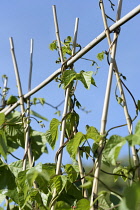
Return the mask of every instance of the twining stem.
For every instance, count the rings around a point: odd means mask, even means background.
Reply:
[[[128,109],[126,100],[122,84],[120,78],[118,69],[116,61],[114,59],[114,68],[117,81],[117,82],[119,89],[121,97],[123,101],[123,105],[124,111],[125,116],[128,128],[129,134],[130,134],[134,133],[132,131],[132,121],[130,117]],[[110,34],[108,30],[108,26],[106,17],[105,12],[103,1],[100,1],[100,6],[105,29],[108,42],[109,46],[111,45],[111,39]],[[136,151],[135,146],[132,146],[132,156],[134,164],[134,166],[138,166],[139,165],[139,161],[138,156]],[[140,170],[137,170],[137,174],[139,178],[140,176]]]
[[[107,119],[109,104],[111,88],[112,83],[113,71],[115,56],[116,55],[117,39],[118,35],[115,31],[114,36],[113,44],[112,46],[110,50],[111,50],[111,59],[109,68],[108,79],[107,83],[105,96],[103,109],[101,122],[101,126],[100,133],[101,135],[105,135],[105,131],[106,127]],[[91,198],[90,205],[90,210],[94,210],[98,209],[98,203],[96,202],[94,203],[94,201],[98,196],[98,181],[101,165],[102,156],[102,152],[104,147],[104,138],[102,138],[99,144],[98,155],[98,157],[95,162],[94,167],[94,178],[93,182]],[[118,21],[120,17],[121,14],[122,0],[119,0],[118,5],[116,21]],[[94,204],[93,206],[93,202]]]

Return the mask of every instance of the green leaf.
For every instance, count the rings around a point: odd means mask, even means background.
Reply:
[[[66,115],[66,132],[68,137],[72,136],[71,137],[72,139],[73,128],[77,127],[79,123],[79,115],[75,112],[73,112]]]
[[[55,174],[55,165],[53,164],[44,164],[40,163],[36,165],[36,166],[29,169],[28,170],[19,172],[18,176],[16,179],[17,185],[19,189],[19,198],[20,206],[23,207],[27,204],[27,202],[31,200],[34,201],[36,200],[40,207],[44,209],[44,202],[47,202],[47,198],[44,193],[48,194],[48,190],[50,186],[48,185],[49,181]],[[39,189],[33,189],[33,183],[36,181],[39,186]],[[38,190],[43,191],[40,193]]]
[[[20,161],[13,162],[10,164],[9,165],[9,169],[11,170],[15,177],[17,177],[18,173],[23,170],[23,160],[18,160]],[[27,167],[27,166],[26,165],[26,167]]]
[[[76,206],[76,210],[89,210],[90,208],[90,204],[89,200],[82,198],[84,199],[82,199],[78,201]]]
[[[62,81],[64,85],[64,88],[67,88],[70,83],[76,78],[76,72],[73,70],[68,70],[64,71],[64,72],[62,76]]]
[[[17,97],[12,95],[7,99],[7,105],[13,104],[17,102]]]
[[[104,57],[105,52],[103,50],[102,52],[97,54],[97,59],[101,61],[105,58]]]
[[[82,142],[86,140],[85,135],[83,133],[79,132],[77,132],[73,139],[70,140],[67,145],[67,150],[71,157],[75,159],[76,158],[77,150],[79,146]]]
[[[51,147],[53,150],[55,146],[55,142],[52,140],[52,136],[50,130],[48,130],[48,132],[47,130],[45,134],[47,141]]]
[[[67,36],[67,39],[66,37],[65,41],[73,43],[72,42],[72,37],[71,36]]]
[[[140,192],[140,190],[139,192],[140,184],[140,183],[135,183],[137,184],[133,184],[131,187],[127,187],[124,193],[124,197],[126,202],[126,205],[128,209],[139,209]],[[122,210],[122,208],[119,209]]]
[[[37,176],[41,174],[42,172],[42,163],[37,164],[35,167],[33,167],[27,171],[26,176],[28,185],[30,186],[28,187],[32,187],[35,180],[36,180]]]
[[[57,175],[53,177],[52,178],[50,181],[51,185],[51,189],[53,190],[56,189],[57,193],[60,194],[63,190],[66,185],[67,181],[67,176],[63,175]]]
[[[24,145],[24,133],[23,129],[24,131],[22,120],[22,118],[19,112],[16,111],[13,113],[8,114],[8,116],[6,116],[6,125],[4,126],[4,130],[6,135],[7,141],[8,143],[8,139],[10,141],[16,142],[18,144],[16,145],[21,145],[21,142],[23,142],[23,147]],[[15,137],[13,138],[11,140],[11,137]]]
[[[81,72],[76,74],[76,79],[81,81],[86,89],[89,89],[91,84],[95,85],[94,79],[92,78],[93,72],[94,71],[90,71],[84,72],[86,71],[81,71]]]
[[[135,128],[135,133],[132,135],[127,136],[125,137],[127,141],[128,141],[131,146],[138,145],[140,145],[140,122],[139,120]]]
[[[133,173],[132,175],[130,171],[129,172],[130,169],[126,167],[124,167],[120,165],[121,166],[119,166],[115,168],[114,168],[113,172],[114,174],[118,174],[119,175],[114,175],[114,179],[115,183],[118,179],[118,178],[122,177],[123,180],[126,181],[129,179],[127,178],[129,174],[129,178],[131,174],[133,177]],[[125,175],[125,177],[123,176],[120,175]]]
[[[39,102],[40,100],[41,105],[44,105],[46,101],[45,100],[44,98],[38,98]]]
[[[126,203],[126,199],[124,198],[120,203],[119,210],[131,210],[127,207]]]
[[[5,114],[4,113],[0,113],[0,127],[5,121]]]
[[[86,126],[87,133],[86,136],[87,139],[92,139],[96,142],[99,142],[101,138],[99,131],[94,127],[92,126]]]
[[[103,152],[103,159],[104,161],[109,163],[113,165],[116,165],[116,161],[120,152],[120,151],[122,147],[126,142],[125,138],[122,137],[117,135],[114,135],[110,137],[105,146],[105,148]]]
[[[135,135],[137,133],[138,134],[139,133],[140,135],[140,122],[139,120],[135,128]]]
[[[47,138],[45,134],[46,133],[35,131],[33,130],[31,133],[30,137],[31,141],[31,146],[33,154],[33,155],[36,161],[43,153],[48,153],[48,150],[46,144],[48,143]]]
[[[65,170],[68,175],[70,182],[74,183],[73,182],[77,179],[79,173],[79,169],[78,165],[76,165],[66,164],[65,166]]]
[[[83,146],[81,147],[80,148],[80,154],[83,158],[83,153],[85,153],[87,160],[89,158],[90,152],[90,147],[88,146]]]
[[[75,201],[83,198],[82,194],[82,190],[77,187],[76,186],[77,182],[74,184],[73,184],[68,180],[67,179],[67,183],[64,190],[62,192],[59,197],[59,200],[63,201],[67,203],[71,206],[75,203]],[[81,182],[80,183],[81,185]]]
[[[57,43],[58,42],[54,41],[49,45],[49,49],[53,51],[53,50],[57,50]]]
[[[38,176],[36,179],[37,182],[39,186],[39,189],[46,194],[48,194],[48,189],[47,185],[49,185],[49,181],[56,173],[55,174],[56,169],[56,165],[51,163],[46,163],[48,164],[42,164],[42,171]]]
[[[57,209],[55,210],[71,210],[71,209],[70,205],[69,205],[63,201],[58,201],[55,208]]]
[[[71,55],[72,53],[70,46],[69,48],[69,43],[67,46],[63,46],[62,49],[63,54],[65,57],[66,54]],[[65,44],[66,44],[66,43],[65,42]]]
[[[7,143],[5,133],[3,130],[0,130],[0,153],[6,160],[7,156]]]
[[[10,169],[7,164],[2,163],[1,159],[0,161],[0,194],[6,195],[10,197],[13,201],[18,202],[18,200],[16,188],[15,177],[11,170]]]
[[[37,117],[43,120],[47,121],[49,120],[45,117],[36,112],[32,110],[30,110],[30,114],[35,116],[36,117]]]
[[[43,201],[42,194],[43,193],[40,193],[38,189],[32,189],[30,192],[30,194],[28,194],[28,198],[29,197],[28,199],[31,199],[31,201],[35,202],[34,201],[37,203],[40,210],[47,210]],[[27,198],[26,201],[27,202]]]
[[[50,129],[51,139],[49,136],[49,141],[52,141],[50,142],[51,144],[50,143],[51,146],[53,150],[58,137],[58,127],[60,123],[58,119],[54,118],[53,118],[50,123]]]
[[[24,171],[19,172],[17,177],[16,178],[16,183],[19,190],[19,201],[21,206],[24,205],[24,201],[25,203],[24,199],[27,195],[28,190],[32,188],[28,185],[28,183],[26,179],[26,174],[28,170]]]
[[[104,209],[108,209],[112,207],[112,202],[110,200],[110,192],[104,191],[100,191],[99,196],[99,200],[98,198],[99,203],[99,207],[100,206],[104,207]]]

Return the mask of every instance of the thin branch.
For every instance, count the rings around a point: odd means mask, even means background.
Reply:
[[[18,160],[22,160],[20,159],[14,155],[10,152],[7,153],[9,154],[13,157]]]

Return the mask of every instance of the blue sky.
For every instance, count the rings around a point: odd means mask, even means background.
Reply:
[[[9,37],[13,37],[15,46],[15,50],[24,94],[27,93],[28,87],[29,61],[30,39],[33,38],[34,40],[33,74],[32,79],[32,89],[38,85],[57,69],[60,67],[55,61],[58,57],[57,53],[53,52],[49,50],[49,44],[56,39],[52,11],[52,5],[56,5],[58,19],[61,39],[62,41],[68,36],[73,36],[74,26],[76,17],[79,17],[79,21],[78,42],[84,47],[104,30],[100,9],[99,8],[98,1],[89,0],[89,1],[82,0],[70,1],[61,1],[37,0],[31,1],[27,0],[21,1],[14,0],[10,1],[6,0],[0,2],[0,63],[1,75],[6,74],[9,78],[8,85],[11,89],[8,95],[18,95],[17,90],[13,66],[10,52]],[[108,71],[108,66],[106,59],[101,62],[97,60],[96,55],[100,52],[108,50],[107,40],[105,39],[83,57],[97,61],[100,68],[98,73],[95,77],[97,88],[92,86],[90,90],[86,90],[80,83],[76,91],[76,95],[81,104],[88,110],[92,110],[92,113],[86,114],[79,109],[80,120],[79,131],[85,132],[85,125],[93,125],[100,131],[100,124]],[[139,90],[139,80],[140,76],[139,69],[139,54],[140,44],[139,40],[140,28],[139,26],[140,16],[138,15],[121,27],[121,32],[119,37],[116,58],[119,69],[127,78],[126,84],[132,92],[136,100],[140,99]],[[108,130],[111,127],[125,123],[125,119],[122,108],[117,103],[114,94],[114,90],[116,83],[115,76],[113,80],[107,127]],[[34,97],[41,97],[45,98],[47,102],[56,105],[64,99],[64,90],[57,88],[58,84],[53,82],[34,95]],[[123,0],[122,17],[139,5],[139,1],[129,0],[131,1]],[[34,108],[34,110],[39,112],[50,120],[54,117],[55,110],[47,106],[43,107],[39,106]],[[91,66],[90,62],[80,60],[74,65],[77,72],[82,70],[89,71],[95,70],[95,68]],[[108,1],[104,1],[107,15],[108,15],[115,19],[116,15],[117,1],[113,0],[116,6],[114,13],[111,9]],[[135,108],[129,95],[127,94],[128,105],[132,119],[135,114]],[[111,131],[111,134],[118,134],[124,136],[128,134],[127,127]],[[48,129],[50,123],[45,123],[46,127],[42,130],[36,123],[32,123],[33,128],[40,131],[44,131]],[[48,160],[41,159],[42,162],[48,161],[53,162],[53,152],[44,157]],[[111,25],[112,21],[109,21],[109,25]],[[0,80],[0,86],[2,86],[2,82]],[[69,157],[65,160],[69,162]]]

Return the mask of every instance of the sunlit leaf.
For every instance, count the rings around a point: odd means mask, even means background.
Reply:
[[[92,126],[86,126],[87,130],[86,138],[88,139],[92,139],[96,141],[97,142],[99,142],[101,138],[99,131],[94,127]]]
[[[103,50],[102,52],[97,54],[97,56],[98,60],[102,61],[104,58],[104,56],[105,52]]]
[[[10,164],[9,165],[10,170],[12,171],[15,177],[17,177],[18,173],[23,170],[23,160],[18,160],[20,161],[13,162]],[[29,165],[25,166],[28,167],[28,166]]]
[[[46,133],[48,140],[49,143],[54,150],[54,147],[58,137],[58,127],[60,123],[58,119],[54,118],[53,118],[50,123],[50,131]]]
[[[76,74],[76,79],[81,81],[86,89],[89,89],[91,84],[95,85],[94,79],[92,78],[93,72],[94,71],[90,71],[84,72],[86,71],[81,71],[81,72]]]
[[[45,103],[45,99],[43,98],[38,98],[39,102],[40,100],[41,105],[44,105]]]
[[[7,100],[6,104],[9,105],[9,104],[13,104],[17,102],[17,97],[12,95],[7,99]]]
[[[105,148],[103,152],[103,156],[104,160],[103,158],[104,161],[109,163],[113,165],[116,165],[116,161],[120,152],[120,151],[122,147],[126,142],[125,138],[124,138],[120,136],[114,135],[110,137],[105,146]]]
[[[64,84],[64,88],[66,88],[76,77],[76,72],[73,70],[68,70],[64,71],[62,78],[63,84]]]
[[[67,145],[67,150],[71,157],[75,159],[76,158],[77,150],[79,146],[82,142],[86,140],[85,137],[85,135],[83,133],[80,132],[76,133],[76,134],[73,139],[70,140]]]
[[[79,173],[79,169],[77,165],[66,164],[65,166],[65,170],[68,175],[70,182],[74,183],[73,182],[77,179]]]
[[[52,190],[53,189],[56,189],[57,193],[60,194],[66,185],[67,181],[67,177],[64,175],[58,175],[54,176],[50,181]]]
[[[66,203],[67,202],[62,201],[58,201],[56,205],[56,209],[59,210],[71,210],[71,206]]]
[[[57,45],[56,41],[54,41],[49,45],[49,49],[53,51],[53,50],[57,50]]]
[[[90,208],[90,204],[89,200],[82,198],[84,199],[79,200],[76,205],[76,210],[89,210]]]

